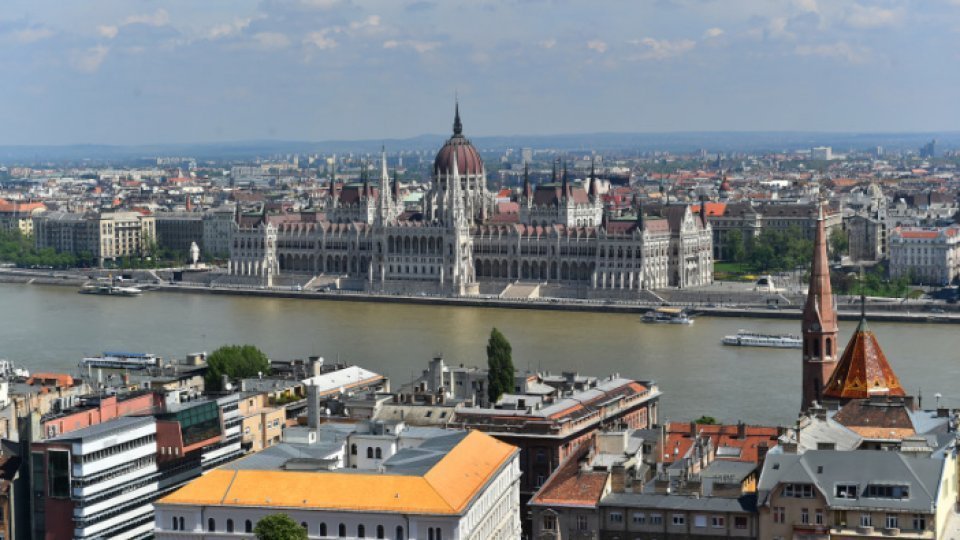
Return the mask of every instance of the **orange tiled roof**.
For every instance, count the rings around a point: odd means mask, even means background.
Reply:
[[[321,508],[357,511],[440,514],[460,514],[505,462],[515,455],[517,449],[486,434],[474,431],[470,433],[423,476],[414,476],[368,473],[238,470],[216,469],[160,500],[163,504],[297,508]]]
[[[866,320],[862,319],[847,345],[841,358],[823,393],[824,397],[839,399],[865,398],[876,395],[904,396],[905,394],[900,382],[887,360],[873,332],[867,328]]]
[[[580,448],[569,456],[556,472],[533,498],[530,504],[535,504],[594,507],[603,495],[607,487],[608,475],[606,471],[581,471],[579,462],[590,450],[590,444],[583,444]]]

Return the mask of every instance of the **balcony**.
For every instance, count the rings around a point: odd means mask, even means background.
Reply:
[[[929,530],[899,529],[901,528],[886,528],[871,526],[836,526],[829,528],[829,532],[836,536],[845,537],[879,538],[890,537],[909,539],[933,539],[937,537],[934,532]]]

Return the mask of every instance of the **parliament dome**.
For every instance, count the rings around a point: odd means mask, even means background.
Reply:
[[[455,116],[452,135],[438,152],[434,162],[434,170],[444,175],[453,171],[454,156],[456,156],[457,168],[460,175],[481,175],[483,171],[483,164],[479,153],[469,140],[462,133],[462,125],[459,114],[458,104],[455,110]]]

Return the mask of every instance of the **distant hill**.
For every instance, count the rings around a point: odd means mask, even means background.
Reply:
[[[838,153],[881,146],[889,150],[917,149],[932,139],[937,139],[938,151],[960,148],[960,132],[924,133],[834,133],[812,132],[668,132],[664,133],[595,133],[552,135],[520,135],[473,137],[472,141],[482,151],[498,152],[508,148],[527,147],[565,151],[665,151],[679,153],[705,149],[710,153],[784,151],[807,149],[814,146],[831,146]],[[187,144],[126,145],[42,145],[0,146],[0,164],[88,161],[92,162],[141,160],[161,156],[186,156],[204,160],[241,160],[278,154],[345,153],[376,153],[384,144],[390,153],[401,151],[434,151],[441,146],[447,135],[429,134],[404,139],[303,141],[269,140]]]

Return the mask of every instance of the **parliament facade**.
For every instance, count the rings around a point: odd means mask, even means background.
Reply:
[[[498,291],[514,282],[548,285],[575,297],[626,296],[646,289],[699,286],[713,282],[713,252],[711,227],[703,212],[693,213],[688,205],[671,205],[645,209],[635,200],[632,214],[612,216],[605,212],[598,179],[592,174],[583,183],[569,181],[565,172],[555,181],[533,186],[527,177],[516,201],[520,212],[508,217],[498,215],[495,194],[486,189],[486,172],[479,153],[462,132],[462,125],[457,111],[453,133],[435,157],[431,186],[418,209],[403,208],[400,185],[395,179],[391,182],[384,154],[379,181],[331,185],[321,212],[237,217],[228,267],[231,278],[272,286],[278,276],[286,274],[337,276],[344,287],[375,292],[418,292],[462,295]]]

